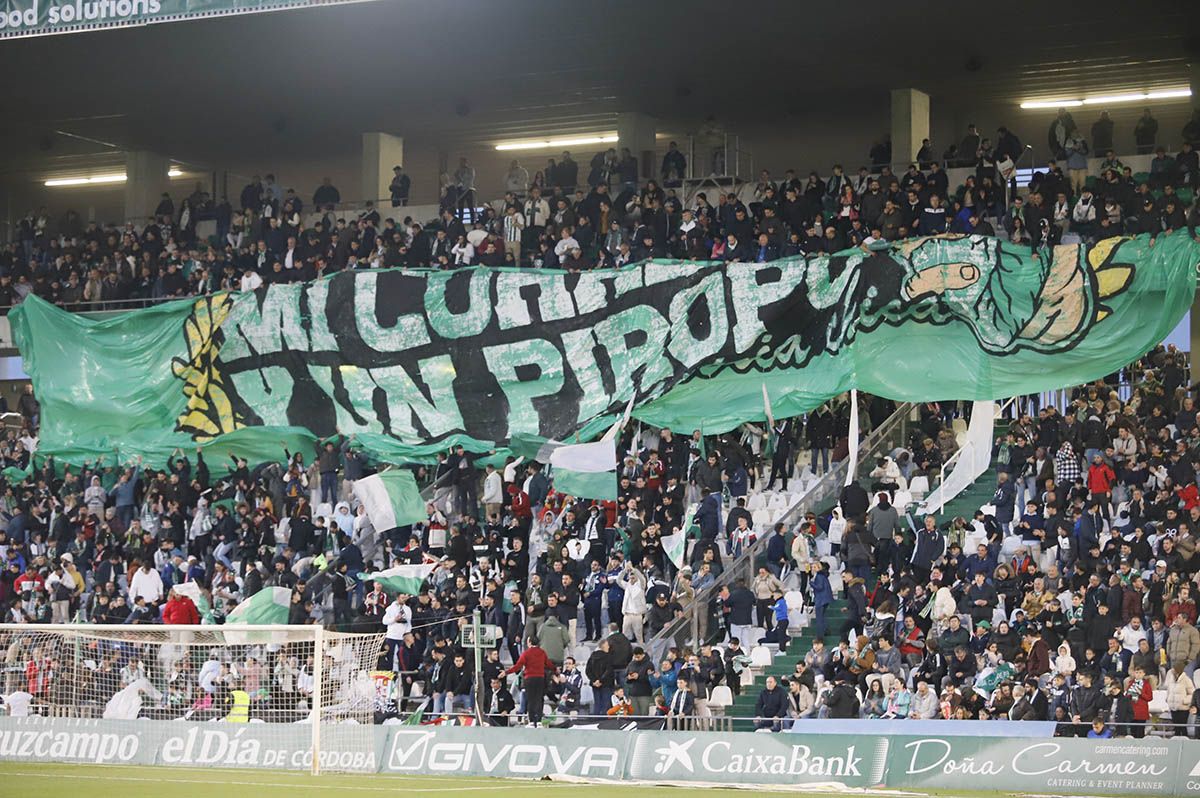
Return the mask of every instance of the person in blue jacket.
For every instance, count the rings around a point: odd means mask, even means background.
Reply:
[[[995,519],[997,524],[1006,535],[1009,531],[1012,524],[1015,512],[1016,491],[1012,483],[1008,482],[1008,473],[1001,472],[997,476],[998,481],[992,502],[995,508]]]
[[[776,590],[774,594],[773,614],[774,626],[770,633],[770,637],[777,643],[781,654],[786,654],[790,642],[789,629],[788,607],[782,592]]]
[[[814,637],[820,639],[824,637],[826,628],[825,613],[826,609],[833,601],[832,587],[828,577],[829,567],[827,563],[821,562],[819,570],[813,578],[811,582],[815,618],[814,623]]]

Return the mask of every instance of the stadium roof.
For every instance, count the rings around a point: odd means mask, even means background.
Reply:
[[[920,87],[942,103],[961,97],[985,104],[1093,91],[1145,90],[1187,84],[1188,61],[1200,59],[1200,20],[1188,0],[1156,2],[1152,11],[1108,0],[1084,3],[991,6],[871,4],[866,15],[861,4],[662,2],[629,0],[567,5],[521,0],[490,4],[459,0],[383,0],[371,3],[4,42],[0,47],[0,74],[5,75],[6,114],[0,115],[0,172],[116,149],[153,149],[183,160],[215,162],[256,149],[283,157],[317,158],[325,147],[341,147],[364,130],[384,130],[411,138],[470,143],[611,129],[616,111],[646,111],[677,126],[701,122],[702,109],[716,109],[727,118],[784,113],[797,121],[815,104],[888,103],[887,89],[900,86]]]

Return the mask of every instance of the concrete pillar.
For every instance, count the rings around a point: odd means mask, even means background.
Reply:
[[[893,89],[891,93],[891,122],[892,162],[897,165],[894,170],[898,175],[911,162],[915,160],[923,139],[928,138],[930,133],[930,100],[928,95],[916,89]]]
[[[126,179],[124,187],[125,220],[144,221],[152,216],[164,192],[169,192],[169,158],[160,154],[146,151],[131,151],[125,153],[125,165]],[[180,198],[176,197],[176,207]]]
[[[622,148],[628,147],[641,166],[639,178],[644,180],[656,176],[656,120],[648,115],[635,112],[622,112],[617,114],[618,154]]]
[[[362,162],[362,193],[360,199],[377,201],[390,197],[389,186],[393,178],[394,166],[404,166],[404,143],[403,138],[380,132],[368,132],[362,134],[363,149]],[[345,201],[353,198],[343,197]]]

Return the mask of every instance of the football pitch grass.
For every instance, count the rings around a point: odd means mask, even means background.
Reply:
[[[338,798],[386,793],[425,795],[461,794],[466,798],[490,796],[550,798],[565,798],[568,794],[583,798],[637,797],[679,798],[688,790],[707,789],[696,785],[675,787],[633,783],[586,783],[504,779],[473,776],[441,777],[364,774],[325,774],[317,777],[294,771],[205,768],[166,766],[125,766],[32,762],[0,762],[0,798],[19,795],[80,794],[90,798],[128,798],[161,793],[176,798],[232,798],[245,795],[254,798]],[[759,791],[802,798],[833,795],[886,796],[923,796],[987,798],[1010,795],[1002,792],[955,792],[921,793],[892,790],[835,789],[810,791],[777,787]],[[729,787],[710,787],[730,791],[731,796],[747,792]]]

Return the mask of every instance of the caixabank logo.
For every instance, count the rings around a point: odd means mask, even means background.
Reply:
[[[818,741],[793,742],[790,735],[736,735],[658,733],[638,735],[629,766],[631,779],[761,783],[834,782],[850,786],[874,786],[882,783],[886,772],[889,742],[885,737],[864,743],[862,738],[847,738],[843,745],[836,736]]]
[[[510,734],[473,735],[461,737],[450,729],[435,732],[421,729],[398,729],[393,731],[385,769],[390,772],[425,773],[477,773],[486,775],[540,777],[551,775],[567,775],[598,778],[621,778],[622,751],[612,746],[547,741],[545,734],[514,739]]]

